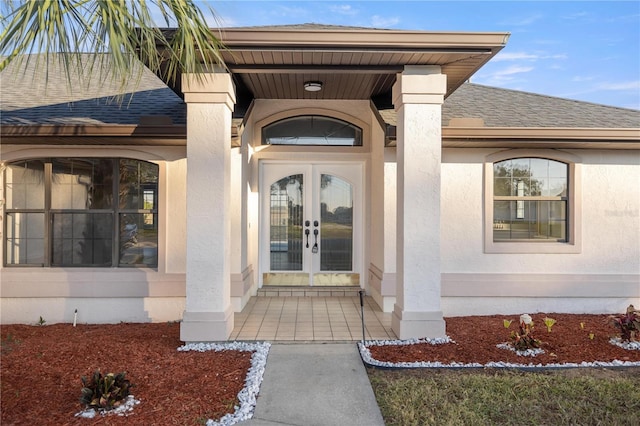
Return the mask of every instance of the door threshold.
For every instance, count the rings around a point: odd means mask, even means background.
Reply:
[[[265,286],[257,290],[257,297],[358,297],[361,287],[357,286],[333,286],[329,287],[325,286],[295,286]]]

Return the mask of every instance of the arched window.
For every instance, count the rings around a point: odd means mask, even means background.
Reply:
[[[158,202],[158,166],[152,163],[130,159],[88,158],[54,158],[27,160],[8,164],[5,171],[5,191],[6,197],[5,220],[6,225],[5,256],[5,265],[70,267],[75,266],[93,267],[132,266],[156,267],[158,246],[157,212]]]
[[[312,115],[304,115],[280,120],[265,126],[262,131],[262,144],[269,145],[311,145],[320,146],[324,145],[329,146],[362,146],[362,130],[358,127],[345,121],[329,117]]]
[[[493,163],[493,242],[508,241],[567,241],[568,167],[566,163],[542,158],[515,158]]]

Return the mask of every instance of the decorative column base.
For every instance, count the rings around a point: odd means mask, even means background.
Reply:
[[[231,307],[225,312],[184,312],[182,321],[180,325],[180,340],[187,343],[192,342],[203,342],[226,341],[230,336],[234,327],[234,316],[232,308]]]
[[[400,310],[396,304],[392,317],[392,329],[399,339],[424,338],[441,338],[446,337],[446,329],[442,311],[434,312],[409,312]]]

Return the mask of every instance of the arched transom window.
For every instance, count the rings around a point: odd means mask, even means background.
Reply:
[[[514,158],[494,163],[493,168],[493,238],[494,242],[507,241],[555,241],[564,242],[568,240],[567,222],[568,196],[568,165],[562,162],[541,158]]]
[[[362,146],[362,130],[358,127],[345,121],[330,117],[313,115],[303,115],[279,120],[264,127],[262,131],[262,143],[266,145],[303,145],[326,146]]]

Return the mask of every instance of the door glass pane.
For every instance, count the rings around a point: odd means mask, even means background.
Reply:
[[[320,233],[321,241],[320,245],[321,261],[321,271],[352,271],[353,237],[353,189],[351,184],[336,176],[321,174],[320,191],[321,225]]]
[[[303,174],[296,174],[284,178],[271,185],[270,192],[270,270],[275,271],[301,271],[303,267],[302,251],[303,245]]]

